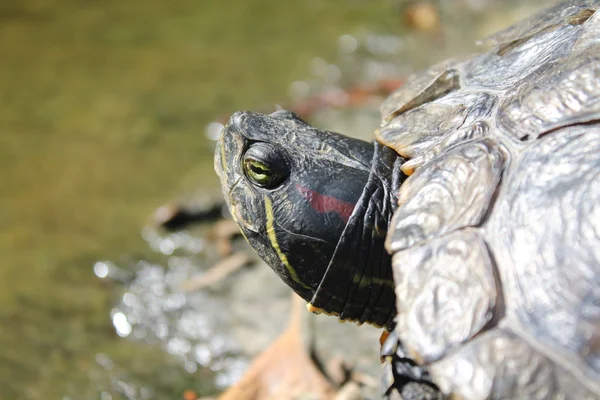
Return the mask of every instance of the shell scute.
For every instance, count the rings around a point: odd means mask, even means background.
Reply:
[[[541,400],[561,399],[598,400],[598,395],[587,386],[580,383],[573,373],[541,352],[534,346],[507,328],[500,327],[484,333],[471,341],[464,347],[438,362],[431,365],[430,370],[432,376],[445,392],[451,392],[463,399],[518,399]]]
[[[453,348],[471,339],[493,318],[498,295],[492,263],[489,257],[486,246],[475,229],[465,229],[428,242],[424,245],[411,247],[395,254],[393,258],[394,278],[397,284],[396,290],[398,314],[396,332],[410,353],[420,361],[428,363],[437,360]]]
[[[392,96],[382,108],[383,125],[376,133],[377,139],[408,159],[401,169],[409,176],[399,190],[398,206],[391,223],[385,247],[394,254],[393,265],[397,287],[399,334],[417,359],[428,363],[433,379],[446,393],[453,392],[467,399],[496,398],[600,398],[600,25],[599,0],[566,1],[487,40],[497,47],[468,61],[453,61],[420,74]],[[492,271],[497,292],[477,308],[473,304],[461,306],[464,312],[447,322],[445,308],[461,303],[466,293],[441,280],[449,273],[459,282],[460,270],[453,274],[454,262],[461,259],[460,246],[451,247],[447,241],[459,237],[473,253],[462,258],[464,270],[472,271],[472,279],[484,288],[480,275]],[[488,313],[470,317],[486,307]]]
[[[398,196],[399,206],[392,219],[385,247],[391,252],[398,251],[424,241],[461,228],[480,224],[500,180],[505,161],[504,155],[495,142],[489,139],[482,139],[461,145],[433,160],[424,168],[419,169],[403,183]]]

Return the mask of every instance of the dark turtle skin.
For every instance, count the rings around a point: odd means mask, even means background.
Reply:
[[[215,162],[231,212],[249,243],[283,280],[299,295],[308,302],[311,309],[337,315],[342,319],[390,327],[395,314],[395,300],[390,257],[384,247],[387,226],[394,211],[395,194],[402,178],[400,170],[393,165],[401,160],[394,151],[378,144],[365,142],[311,127],[290,111],[278,111],[270,115],[247,112],[239,112],[233,115],[224,129],[217,147]]]

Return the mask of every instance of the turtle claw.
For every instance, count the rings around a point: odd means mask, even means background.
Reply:
[[[387,400],[441,400],[446,398],[431,380],[428,371],[408,358],[396,333],[392,331],[383,344],[381,351],[381,355],[386,361],[383,367],[382,380],[382,390],[383,398]]]

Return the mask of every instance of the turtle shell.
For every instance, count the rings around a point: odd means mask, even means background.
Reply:
[[[484,41],[493,46],[490,51],[467,60],[448,60],[412,77],[380,107],[384,123],[376,133],[377,140],[409,159],[400,169],[409,176],[398,192],[398,204],[386,240],[386,248],[391,252],[398,311],[395,331],[411,357],[428,368],[432,379],[445,393],[455,393],[466,399],[501,398],[600,398],[600,12],[600,0],[564,2]]]

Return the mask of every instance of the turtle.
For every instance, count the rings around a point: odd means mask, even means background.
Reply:
[[[444,61],[412,76],[380,106],[382,121],[370,143],[312,126],[290,111],[278,110],[268,115],[245,111],[233,114],[222,131],[215,153],[215,165],[229,209],[248,242],[285,283],[306,301],[310,311],[336,315],[341,319],[385,327],[392,332],[383,349],[391,367],[385,396],[411,398],[441,398],[447,395],[465,399],[600,399],[600,12],[600,1],[574,0],[562,2],[484,40],[489,50],[472,56]],[[403,390],[416,382],[414,392]]]

